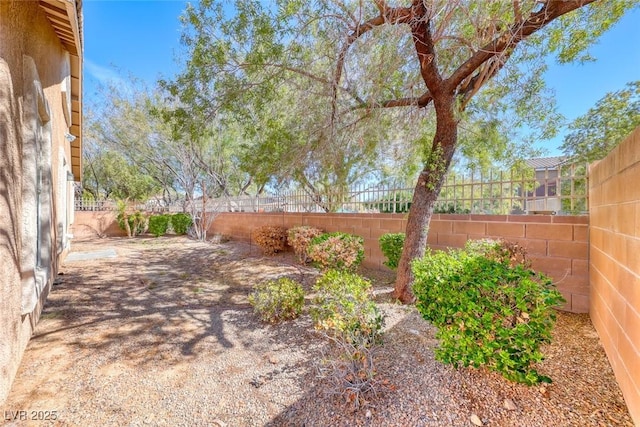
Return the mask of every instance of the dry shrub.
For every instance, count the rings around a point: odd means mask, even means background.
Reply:
[[[286,249],[287,231],[284,227],[278,226],[263,226],[256,229],[253,233],[254,240],[258,246],[262,249],[265,255],[273,255]]]
[[[363,261],[364,257],[364,241],[362,237],[340,232],[326,233],[312,239],[307,251],[309,257],[317,266],[323,270],[333,269],[342,270],[355,271]]]
[[[304,292],[302,286],[298,283],[288,278],[284,277],[277,280],[270,281],[256,286],[253,293],[249,295],[249,302],[254,308],[254,312],[259,315],[264,322],[273,323],[298,317],[302,311],[304,304]]]
[[[307,249],[313,238],[317,237],[323,234],[323,230],[309,226],[297,226],[288,230],[288,237],[287,242],[293,249],[298,259],[301,263],[305,264],[311,261],[307,253]]]
[[[378,387],[383,384],[378,379],[374,363],[375,353],[381,344],[384,324],[384,314],[371,298],[371,283],[366,279],[358,275],[344,271],[330,270],[320,277],[313,288],[316,295],[311,315],[317,329],[332,341],[333,345],[330,353],[324,355],[317,366],[319,376],[329,381],[330,386],[329,393],[342,395],[356,410],[367,404],[366,398],[368,394],[376,395]]]

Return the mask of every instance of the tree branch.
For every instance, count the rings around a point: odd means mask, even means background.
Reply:
[[[414,19],[410,23],[414,43],[420,66],[420,72],[423,80],[432,94],[441,91],[441,86],[442,78],[436,64],[436,58],[434,44],[431,31],[431,22],[429,18],[429,12],[422,0],[414,0],[411,8]]]
[[[355,41],[360,37],[375,28],[387,24],[393,25],[408,24],[412,18],[412,8],[405,7],[393,8],[387,8],[385,0],[377,0],[376,5],[380,11],[380,15],[357,25],[347,39],[340,50],[336,63],[335,72],[332,84],[332,104],[331,123],[335,121],[337,110],[337,95],[344,68],[347,53]]]
[[[429,105],[433,99],[431,93],[427,91],[421,97],[410,97],[394,99],[380,102],[376,102],[362,103],[359,105],[351,108],[346,111],[353,111],[361,109],[374,109],[391,108],[413,106],[420,108],[423,108]]]
[[[318,82],[328,86],[333,86],[334,82],[321,77],[314,74],[305,70],[283,64],[273,63],[265,63],[261,65],[278,68],[295,73],[299,74],[310,79]],[[364,102],[360,96],[354,91],[349,89],[342,86],[337,86],[339,90],[349,95],[353,98],[360,103]]]
[[[484,46],[465,62],[445,81],[449,90],[453,90],[484,63],[508,49],[512,49],[523,39],[544,27],[550,22],[563,15],[597,0],[548,0],[538,12],[532,12],[530,16],[525,20],[521,22],[515,22],[509,29],[504,31],[496,38]]]
[[[462,101],[460,107],[459,107],[461,111],[465,109],[468,103],[471,99],[480,89],[483,85],[497,74],[504,66],[509,56],[513,53],[513,49],[501,55],[496,57],[490,63],[486,63],[487,66],[482,68],[476,75],[465,83],[465,88],[458,91],[457,95],[462,95]]]
[[[520,0],[513,0],[514,19],[516,23],[521,23],[523,19],[521,12],[520,4]]]
[[[438,25],[434,33],[433,39],[436,41],[441,39],[445,37],[444,32],[451,20],[455,12],[458,7],[455,3],[452,4],[448,3],[449,9]],[[466,44],[469,42],[464,42],[462,43]]]
[[[384,16],[385,12],[387,8],[387,5],[385,0],[374,0],[374,2],[379,11],[381,16]]]

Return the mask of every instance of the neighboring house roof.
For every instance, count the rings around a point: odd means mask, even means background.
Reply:
[[[83,50],[82,17],[82,0],[40,0],[39,5],[44,11],[61,43],[70,54],[71,82],[71,125],[69,131],[76,138],[71,143],[71,168],[75,181],[80,181],[82,177],[82,72]]]
[[[564,156],[557,156],[555,157],[548,157],[528,159],[524,161],[528,166],[537,169],[552,169],[565,163],[569,159]]]

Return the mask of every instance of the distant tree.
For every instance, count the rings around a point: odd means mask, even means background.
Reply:
[[[569,126],[570,132],[566,137],[560,149],[576,163],[586,163],[602,159],[640,124],[640,80],[628,83],[624,89],[608,93],[583,115],[575,119]]]
[[[376,149],[380,141],[386,139],[388,126],[384,127],[384,123],[367,128],[350,125],[348,117],[343,117],[338,129],[332,133],[328,131],[326,120],[326,107],[314,97],[298,97],[289,85],[300,84],[299,78],[282,83],[280,92],[274,95],[269,106],[256,110],[248,103],[240,108],[251,110],[251,118],[241,124],[244,134],[244,142],[241,148],[242,167],[259,183],[270,183],[277,187],[301,189],[311,196],[319,206],[328,211],[339,208],[341,204],[347,202],[343,197],[349,188],[375,176],[378,170]],[[245,115],[238,106],[234,108],[235,117]],[[318,92],[317,88],[309,88],[309,92]]]
[[[223,125],[221,116],[205,122],[196,122],[185,117],[178,121],[174,115],[167,115],[167,111],[175,110],[159,91],[150,90],[135,79],[126,87],[110,86],[102,92],[102,106],[87,125],[91,135],[91,149],[87,152],[91,159],[87,176],[87,188],[97,187],[94,182],[100,182],[100,191],[116,197],[131,200],[138,199],[130,193],[151,183],[156,192],[162,192],[165,203],[170,203],[180,200],[183,204],[183,210],[192,216],[196,238],[205,239],[208,226],[214,217],[213,213],[204,213],[203,205],[206,200],[213,204],[215,198],[225,198],[255,190],[251,176],[240,168],[239,146],[242,141],[235,136],[233,123]],[[224,204],[216,202],[216,209],[222,209]]]
[[[134,201],[146,201],[162,188],[152,177],[141,172],[138,167],[128,162],[120,153],[113,151],[106,151],[97,158],[91,166],[92,170],[97,171],[97,175],[104,177],[105,191],[103,195],[117,199],[126,199]]]
[[[83,190],[95,200],[104,200],[110,198],[143,201],[162,189],[160,184],[150,176],[146,174],[137,166],[128,161],[120,152],[114,150],[105,144],[95,132],[96,117],[89,113],[85,117],[85,134],[83,156],[84,173],[82,182]]]

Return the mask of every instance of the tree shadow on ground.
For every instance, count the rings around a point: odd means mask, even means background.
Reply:
[[[43,317],[50,320],[38,330],[32,340],[43,343],[63,339],[67,345],[100,351],[111,350],[113,357],[123,356],[116,350],[126,340],[129,353],[126,357],[129,363],[143,364],[161,359],[182,359],[196,356],[204,351],[211,355],[218,355],[235,346],[257,351],[263,350],[266,344],[256,340],[252,331],[259,329],[270,331],[269,326],[260,323],[253,314],[247,298],[254,285],[262,281],[283,276],[296,276],[304,281],[314,273],[293,266],[279,265],[276,261],[253,256],[243,246],[215,245],[187,240],[175,251],[175,245],[164,247],[161,239],[113,240],[101,242],[101,246],[118,243],[118,258],[68,263],[46,306]],[[275,330],[269,335],[273,338],[280,333]]]

